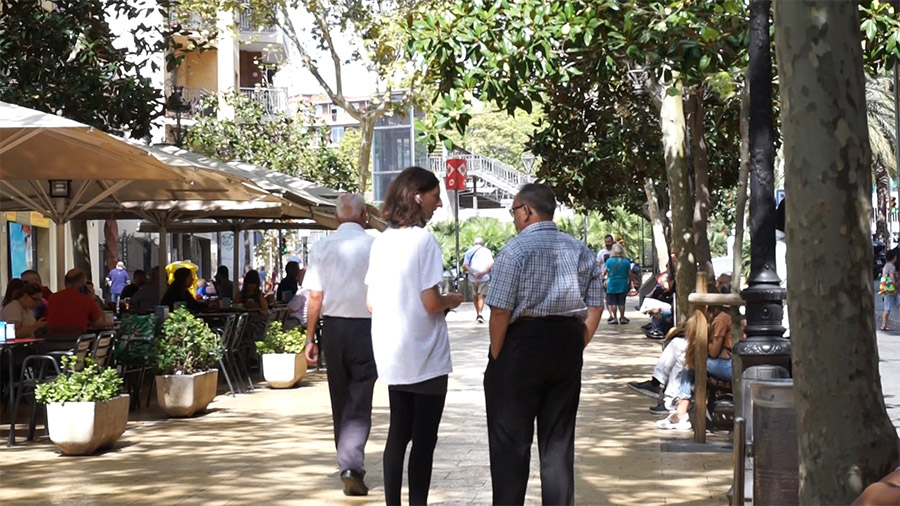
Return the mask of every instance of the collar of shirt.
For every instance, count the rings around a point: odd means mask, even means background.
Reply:
[[[557,231],[558,229],[555,222],[549,220],[545,220],[527,226],[520,231],[519,234],[520,235],[542,231]]]
[[[363,227],[357,223],[353,222],[346,222],[340,224],[336,230],[339,231],[357,231],[365,233],[365,231]]]

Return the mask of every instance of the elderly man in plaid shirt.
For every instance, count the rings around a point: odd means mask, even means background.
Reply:
[[[538,184],[525,184],[516,196],[510,210],[519,235],[509,241],[496,258],[486,302],[490,308],[490,353],[484,381],[494,504],[523,504],[527,485],[534,423],[537,418],[541,466],[542,499],[544,504],[574,504],[574,429],[580,394],[583,350],[594,334],[603,311],[600,267],[589,249],[574,238],[559,231],[552,220],[556,204],[551,188]]]

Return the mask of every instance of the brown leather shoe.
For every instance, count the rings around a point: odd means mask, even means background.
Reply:
[[[348,496],[366,496],[368,493],[368,488],[363,479],[365,474],[364,471],[358,471],[351,469],[346,469],[341,472],[340,477],[344,485],[343,493]]]

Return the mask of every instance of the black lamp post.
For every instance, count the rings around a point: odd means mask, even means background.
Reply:
[[[784,337],[782,301],[786,298],[786,290],[780,286],[780,280],[775,269],[775,249],[776,213],[774,197],[774,137],[772,91],[772,64],[770,46],[770,24],[769,20],[770,0],[750,0],[749,83],[750,107],[749,114],[750,192],[751,269],[747,289],[740,292],[745,302],[747,320],[746,339],[737,343],[733,349],[736,359],[734,377],[738,378],[747,367],[764,364],[779,365],[790,368],[791,343]]]
[[[173,92],[167,97],[166,105],[167,110],[174,112],[176,116],[176,128],[174,136],[175,145],[180,148],[182,147],[183,139],[183,133],[181,125],[181,119],[182,115],[190,110],[190,104],[185,103],[183,99],[183,86],[175,86]]]

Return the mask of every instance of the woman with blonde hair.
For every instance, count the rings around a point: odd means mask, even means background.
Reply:
[[[607,284],[607,304],[611,316],[607,323],[614,324],[626,324],[631,321],[624,316],[626,297],[629,286],[629,274],[631,270],[631,261],[625,257],[624,247],[620,243],[616,243],[612,245],[611,256],[606,262]],[[618,309],[618,318],[616,315]]]

